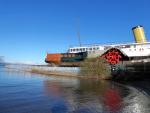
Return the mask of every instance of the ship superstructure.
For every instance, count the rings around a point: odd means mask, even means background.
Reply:
[[[115,58],[118,59],[118,58],[121,59],[121,57],[125,56],[126,58],[130,58],[143,57],[143,58],[147,56],[148,58],[150,55],[150,42],[145,42],[147,43],[134,43],[122,44],[106,45],[97,45],[93,46],[75,47],[71,48],[67,51],[70,53],[74,53],[87,52],[88,54],[87,53],[87,58],[91,58],[98,57],[104,55],[108,58],[109,57],[110,57],[109,59]],[[122,54],[123,56],[120,55]]]
[[[135,26],[137,27],[133,27],[132,29],[135,39],[135,43],[118,44],[114,44],[100,45],[99,44],[93,45],[87,45],[76,47],[72,47],[68,49],[67,53],[60,54],[59,60],[63,62],[64,56],[66,55],[66,58],[64,59],[70,58],[74,59],[74,56],[78,55],[78,56],[82,57],[79,61],[79,58],[77,62],[80,61],[84,60],[85,58],[89,58],[102,57],[106,59],[109,63],[114,65],[124,61],[129,61],[137,59],[146,59],[150,58],[150,42],[147,42],[147,40],[145,36],[143,27],[141,26]],[[51,59],[48,59],[48,56],[51,56],[51,54],[47,54],[46,62],[52,61],[52,57]],[[74,62],[76,62],[76,60],[72,60]],[[68,61],[68,62],[71,62],[71,60]],[[67,61],[66,59],[65,62],[67,62]],[[84,55],[83,57],[81,56]]]

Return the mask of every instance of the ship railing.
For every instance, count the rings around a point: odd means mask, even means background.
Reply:
[[[99,43],[95,44],[84,44],[81,46],[70,46],[70,48],[80,48],[85,47],[98,46],[105,46],[103,47],[107,46],[105,47],[110,46],[117,46],[130,45],[145,45],[150,44],[150,42],[139,43],[135,43],[128,42],[124,43],[111,43],[103,44]]]

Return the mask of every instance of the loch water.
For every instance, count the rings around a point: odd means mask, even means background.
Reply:
[[[1,66],[0,69],[0,113],[150,113],[150,81],[148,80],[138,81],[126,83],[121,83],[110,81],[103,81],[92,79],[83,79],[67,77],[47,76],[36,74],[27,73],[15,71],[11,71]]]

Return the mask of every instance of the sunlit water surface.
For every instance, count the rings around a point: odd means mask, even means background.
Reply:
[[[24,73],[18,72],[14,72],[6,70],[7,69],[0,68],[0,113],[150,113],[150,98],[149,93],[143,89],[139,89],[136,87],[129,85],[124,85],[116,83],[109,81],[100,81],[92,79],[93,80],[72,78],[60,77],[52,76],[48,77],[35,74]],[[149,82],[146,84],[150,86]]]

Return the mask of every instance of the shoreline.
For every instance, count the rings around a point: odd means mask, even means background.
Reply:
[[[79,74],[70,73],[68,72],[69,73],[65,72],[61,73],[62,72],[53,72],[41,70],[39,69],[40,70],[36,69],[35,71],[35,69],[27,72],[32,73],[39,74],[43,75],[52,76],[67,77],[79,78],[86,79],[91,79],[104,80],[111,80],[109,79],[104,78],[89,76],[82,76]]]
[[[102,78],[95,76],[84,76],[80,75],[80,74],[77,70],[72,67],[52,67],[38,66],[24,66],[22,65],[17,67],[17,65],[8,65],[4,67],[10,71],[14,71],[25,72],[37,74],[48,76],[52,76],[67,77],[79,78],[86,79],[90,79],[105,80],[110,80],[110,77],[109,79],[107,78]],[[63,71],[65,68],[67,69],[64,71]],[[53,68],[55,69],[50,69]],[[60,70],[61,68],[62,70]]]

